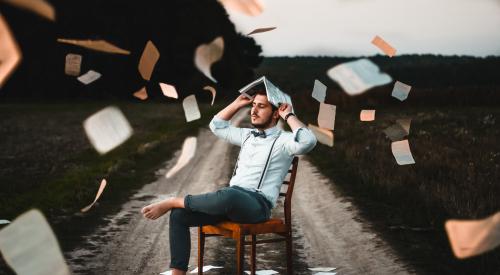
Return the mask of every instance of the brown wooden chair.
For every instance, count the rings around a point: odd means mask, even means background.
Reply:
[[[281,197],[285,196],[284,205],[284,220],[279,218],[272,218],[266,222],[255,224],[242,224],[228,221],[220,223],[216,225],[199,226],[198,251],[198,274],[203,274],[203,261],[205,241],[205,237],[220,236],[236,240],[237,274],[239,275],[243,274],[244,260],[244,249],[245,245],[251,245],[251,274],[254,275],[256,271],[256,244],[280,242],[286,242],[287,274],[293,274],[292,257],[292,232],[291,207],[292,195],[299,161],[298,157],[294,157],[291,168],[288,172],[290,175],[289,181],[282,182],[288,186],[286,193],[280,193]],[[270,234],[270,232],[281,236],[273,239],[257,240],[257,235],[262,234]],[[245,237],[251,235],[251,240],[247,241]]]

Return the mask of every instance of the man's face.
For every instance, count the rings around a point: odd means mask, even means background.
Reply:
[[[251,116],[251,123],[255,128],[260,129],[266,129],[274,126],[273,113],[272,106],[265,95],[257,94],[252,103]]]

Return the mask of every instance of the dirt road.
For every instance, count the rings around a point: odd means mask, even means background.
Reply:
[[[122,207],[120,212],[114,216],[106,218],[107,224],[95,230],[82,245],[65,255],[75,275],[76,274],[158,274],[168,269],[169,258],[168,214],[155,221],[145,220],[140,213],[140,208],[153,201],[171,196],[180,196],[212,191],[227,184],[233,159],[231,152],[234,148],[230,144],[218,139],[206,128],[199,132],[196,155],[190,164],[171,178],[166,179],[164,175],[175,163],[180,151],[165,164],[165,168],[158,171],[158,177],[156,181],[145,186],[133,196]],[[293,207],[294,240],[294,264],[297,274],[312,274],[307,267],[328,266],[337,267],[337,274],[411,274],[397,258],[388,246],[373,233],[367,227],[357,214],[355,207],[340,197],[326,178],[319,174],[306,158],[301,157],[294,195]],[[234,274],[234,242],[220,238],[208,238],[206,246],[206,265],[219,265],[225,268],[208,272],[207,274]],[[271,244],[257,247],[257,269],[273,269],[285,275],[284,244]],[[197,231],[193,227],[190,270],[196,268]],[[246,117],[247,112],[241,112],[233,122],[237,123]]]

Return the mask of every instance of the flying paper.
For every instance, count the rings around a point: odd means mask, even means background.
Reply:
[[[375,111],[377,110],[362,110],[360,113],[360,120],[363,121],[374,121],[375,119]]]
[[[30,210],[13,221],[12,223],[0,230],[0,249],[3,257],[8,265],[19,275],[69,275],[70,271],[63,257],[58,243],[51,228],[41,213],[37,210]]]
[[[408,96],[411,89],[411,86],[408,85],[398,81],[396,81],[393,89],[392,92],[391,96],[398,99],[398,100],[402,101],[406,100]]]
[[[118,146],[128,139],[132,134],[132,129],[129,123],[121,111],[116,107],[111,106],[103,109],[86,119],[83,124],[86,134],[94,148],[101,154],[105,154]]]
[[[389,83],[393,80],[389,75],[380,72],[380,68],[368,59],[360,59],[354,61],[343,63],[332,68],[327,71],[328,76],[339,84],[347,94],[351,96],[358,95],[376,86],[384,85]]]
[[[446,231],[453,251],[456,257],[461,259],[481,254],[491,250],[500,245],[500,212],[481,220],[448,220],[445,224]]]
[[[7,23],[4,19],[0,13],[0,89],[6,81],[14,71],[20,62],[22,58],[20,50],[14,37],[11,32],[9,27]]]
[[[149,97],[148,96],[147,92],[146,87],[142,87],[141,89],[133,94],[134,96],[135,97],[141,100],[145,100]]]
[[[325,101],[327,88],[324,84],[317,80],[315,80],[314,85],[312,96],[314,98],[320,103]]]
[[[308,268],[309,270],[314,271],[323,272],[327,272],[332,271],[337,269],[334,267],[316,267],[314,268]]]
[[[396,120],[396,123],[385,129],[384,132],[391,140],[392,141],[398,141],[409,135],[411,120],[412,119],[398,119],[400,120]]]
[[[19,8],[27,10],[32,12],[51,21],[55,21],[56,17],[55,9],[48,3],[46,1],[42,0],[3,0],[3,1]]]
[[[318,116],[317,121],[318,119],[318,126],[325,129],[334,130],[335,119],[336,111],[336,107],[337,106],[324,103],[320,103],[320,107]]]
[[[142,77],[146,80],[150,80],[152,74],[155,66],[158,61],[160,57],[160,54],[158,50],[152,41],[148,41],[143,52],[139,62],[138,69]]]
[[[309,124],[308,127],[314,134],[316,137],[318,142],[328,146],[333,147],[334,143],[334,134],[331,130],[321,128],[311,124]]]
[[[167,173],[165,177],[168,178],[172,177],[175,174],[188,164],[191,159],[195,156],[197,143],[197,138],[195,137],[190,137],[186,138],[183,144],[181,154],[177,162]]]
[[[262,0],[219,0],[225,8],[231,10],[239,12],[249,16],[256,16],[260,15],[263,11],[264,7],[261,1]]]
[[[222,58],[224,50],[224,41],[221,35],[212,41],[208,44],[203,44],[197,47],[195,51],[194,62],[199,71],[200,71],[206,76],[214,82],[217,82],[211,74],[211,66]]]
[[[210,86],[205,86],[203,89],[208,91],[211,92],[212,96],[211,106],[213,106],[216,95],[216,91],[215,88],[214,88]]]
[[[190,95],[183,100],[183,108],[185,113],[186,121],[189,122],[201,118],[201,116],[196,99],[195,95]]]
[[[394,48],[385,41],[380,37],[379,36],[375,36],[372,41],[372,45],[373,44],[383,51],[386,54],[390,57],[393,57],[396,53],[396,49]]]
[[[75,76],[79,76],[81,72],[81,70],[82,56],[77,54],[67,54],[65,60],[65,73],[66,75]]]
[[[212,269],[219,269],[224,267],[216,266],[209,265],[207,266],[203,266],[203,272],[206,272]],[[191,273],[198,273],[198,267],[195,268],[195,269],[190,272]]]
[[[99,199],[107,184],[107,181],[104,179],[103,179],[100,184],[100,186],[97,193],[94,201],[89,205],[82,209],[81,208],[81,212],[86,212],[91,209],[91,208],[97,201]]]
[[[247,34],[248,36],[254,34],[266,32],[271,31],[277,28],[275,27],[268,27],[264,28],[258,28]]]
[[[130,55],[130,51],[123,49],[108,42],[104,40],[82,40],[72,39],[58,38],[56,42],[74,45],[78,46],[97,51],[114,54]]]
[[[161,89],[164,96],[173,98],[177,99],[178,98],[178,94],[174,86],[162,83],[159,83]]]
[[[247,85],[239,90],[239,94],[240,93],[244,95],[251,100],[257,91],[254,88],[252,91],[252,88],[260,84],[263,84],[266,91],[268,101],[276,107],[279,107],[281,103],[285,103],[289,104],[292,108],[293,113],[293,105],[290,96],[282,91],[272,83],[264,76]]]
[[[260,270],[255,272],[256,275],[267,275],[278,274],[278,272],[273,270]],[[250,274],[251,274],[251,271],[245,271],[245,273]]]
[[[88,71],[88,72],[84,74],[77,78],[80,82],[86,85],[87,85],[95,81],[101,77],[101,74],[95,71],[91,70]]]
[[[9,220],[1,219],[0,221],[0,225],[8,224],[11,222]]]
[[[414,164],[415,162],[413,158],[409,147],[409,143],[408,140],[404,140],[400,141],[392,142],[391,147],[392,152],[398,164],[399,165],[403,165]]]

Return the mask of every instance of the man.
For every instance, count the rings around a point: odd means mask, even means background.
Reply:
[[[295,155],[305,154],[313,149],[316,143],[315,135],[292,113],[291,105],[284,103],[279,106],[275,106],[269,102],[265,91],[260,91],[251,99],[242,95],[217,114],[210,123],[210,128],[215,135],[235,145],[242,146],[229,187],[225,187],[215,192],[198,195],[188,195],[184,198],[172,198],[144,207],[142,211],[144,217],[155,220],[171,209],[169,234],[170,238],[171,262],[172,274],[186,274],[190,255],[190,236],[189,227],[212,224],[227,220],[243,223],[258,223],[266,221],[270,218],[271,210],[275,205],[279,195],[281,185]],[[252,103],[251,116],[251,122],[255,129],[233,127],[229,121],[239,110]],[[280,117],[284,119],[292,129],[293,133],[282,131],[276,126]]]

